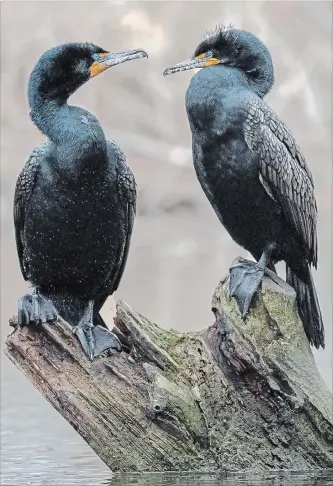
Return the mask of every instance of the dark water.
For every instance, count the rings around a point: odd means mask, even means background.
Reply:
[[[2,362],[1,394],[1,486],[67,486],[75,485],[86,486],[90,485],[99,486],[188,486],[247,485],[255,486],[270,485],[278,486],[333,485],[333,472],[285,474],[280,472],[272,472],[244,474],[203,474],[185,473],[130,475],[112,475],[109,470],[78,435],[40,395],[26,379],[12,366],[7,362]]]
[[[128,486],[132,485],[143,486],[218,486],[222,485],[233,486],[239,485],[258,486],[264,485],[285,486],[326,485],[333,485],[333,472],[307,473],[294,473],[266,472],[261,474],[255,473],[231,473],[201,474],[189,473],[185,474],[171,473],[165,474],[125,475],[115,476],[104,484],[111,486]]]

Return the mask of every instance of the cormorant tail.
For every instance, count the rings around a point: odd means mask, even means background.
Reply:
[[[304,328],[306,334],[310,343],[314,345],[317,349],[321,346],[325,348],[324,327],[319,302],[316,291],[310,268],[307,263],[302,270],[306,275],[306,279],[307,283],[303,282],[293,271],[287,264],[286,267],[286,282],[295,289],[298,309]]]

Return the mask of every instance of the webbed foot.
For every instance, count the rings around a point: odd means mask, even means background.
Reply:
[[[22,297],[18,300],[18,326],[21,327],[26,326],[32,324],[36,325],[40,325],[44,323],[52,323],[57,321],[59,315],[51,300],[42,295],[37,288],[32,294],[27,294]]]
[[[258,262],[253,262],[241,259],[242,260],[236,260],[231,266],[229,270],[230,274],[229,285],[230,295],[235,298],[242,316],[244,318],[248,312],[253,297],[261,285],[265,272],[265,268]]]
[[[99,325],[95,326],[93,323],[93,301],[90,301],[79,324],[75,327],[73,331],[78,338],[84,351],[91,361],[97,356],[101,354],[108,349],[114,349],[120,352],[122,349],[121,343],[118,337],[113,333]]]

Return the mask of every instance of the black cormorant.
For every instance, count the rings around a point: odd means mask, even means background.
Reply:
[[[136,198],[136,187],[134,177],[121,150],[115,142],[106,140],[103,130],[95,116],[81,108],[67,104],[69,96],[87,81],[110,67],[126,61],[149,56],[141,49],[118,53],[111,53],[91,43],[68,43],[49,50],[43,54],[30,75],[28,93],[31,120],[48,139],[32,152],[17,181],[14,199],[14,218],[17,248],[22,274],[34,286],[34,291],[19,299],[18,320],[20,326],[55,321],[59,315],[75,325],[74,330],[86,354],[92,359],[108,348],[121,349],[121,344],[117,336],[106,329],[99,312],[107,297],[117,289],[126,263],[135,214]],[[112,91],[103,95],[106,104],[112,101]]]
[[[204,68],[193,76],[186,94],[186,107],[192,134],[193,159],[197,176],[205,193],[221,222],[235,241],[249,251],[257,262],[236,261],[230,268],[230,292],[235,297],[243,317],[247,314],[253,295],[260,286],[266,267],[275,271],[274,263],[285,260],[287,282],[295,288],[299,311],[309,342],[317,347],[324,346],[324,331],[321,313],[310,267],[317,267],[317,210],[312,176],[304,158],[289,129],[263,99],[274,84],[274,72],[271,56],[265,45],[251,33],[231,28],[218,28],[215,32],[201,42],[190,59],[167,68],[164,75],[195,68]]]

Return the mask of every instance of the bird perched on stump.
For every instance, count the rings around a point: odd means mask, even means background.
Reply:
[[[107,330],[99,312],[107,297],[117,289],[126,264],[135,214],[136,198],[135,178],[126,163],[126,157],[116,143],[106,139],[102,128],[95,116],[80,107],[68,105],[68,98],[87,81],[111,67],[129,60],[149,56],[141,49],[117,53],[111,53],[91,43],[68,43],[49,50],[43,54],[30,75],[28,94],[31,120],[48,139],[32,152],[17,181],[14,199],[14,218],[17,248],[22,274],[34,286],[34,291],[19,299],[18,318],[20,326],[55,321],[59,315],[75,326],[74,331],[90,360],[110,347],[121,351],[121,344],[117,336]],[[112,102],[111,94],[103,92],[104,103]]]
[[[193,76],[186,94],[186,108],[192,135],[193,160],[197,176],[205,193],[221,222],[235,241],[251,253],[256,262],[236,260],[230,268],[230,293],[236,299],[243,317],[247,314],[253,296],[261,284],[266,268],[275,271],[274,264],[283,259],[286,263],[286,280],[295,289],[299,311],[309,342],[317,347],[324,346],[324,331],[321,313],[310,266],[317,267],[317,209],[312,175],[303,156],[290,131],[284,123],[263,99],[274,84],[274,72],[271,56],[265,45],[251,33],[229,27],[218,29],[201,42],[190,59],[166,68],[164,75],[195,68],[203,68]]]

